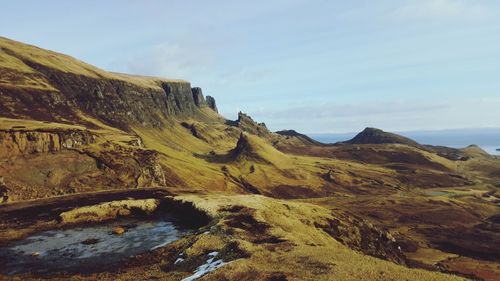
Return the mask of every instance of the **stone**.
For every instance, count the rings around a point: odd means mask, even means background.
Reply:
[[[18,131],[0,131],[0,158],[37,153],[47,153],[58,152],[62,150],[84,145],[90,144],[95,142],[97,138],[94,134],[87,130],[74,130],[42,130],[26,131],[22,130]]]
[[[119,235],[121,235],[126,232],[126,229],[124,227],[118,226],[116,228],[115,226],[112,230],[112,234]]]
[[[4,181],[4,180],[3,176],[0,176],[0,203],[4,203],[8,201],[9,198],[8,193],[8,189]]]

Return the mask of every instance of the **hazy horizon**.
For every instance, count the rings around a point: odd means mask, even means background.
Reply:
[[[206,2],[162,1],[84,1],[78,2],[56,1],[17,1],[4,3],[3,8],[5,12],[0,20],[0,35],[9,38],[67,54],[109,71],[186,79],[216,98],[221,114],[230,119],[235,119],[238,111],[244,111],[260,122],[265,122],[271,130],[293,129],[303,132],[343,132],[356,131],[365,127],[375,127],[390,131],[436,130],[462,128],[499,127],[500,89],[500,37],[496,36],[500,30],[500,3],[492,1],[450,0],[361,1],[354,3],[342,1],[307,1],[303,0],[242,3],[227,1]]]
[[[386,131],[396,133],[445,133],[452,132],[477,131],[475,130],[483,131],[492,130],[500,132],[500,127],[471,127],[467,128],[438,129],[430,130],[388,130],[384,128],[376,128]],[[309,135],[309,134],[314,135],[326,135],[330,134],[334,135],[351,134],[362,132],[360,131],[371,126],[362,127],[358,130],[341,131],[341,132],[336,131],[326,132],[311,132],[301,131],[298,133],[303,133]],[[292,127],[288,129],[294,130]],[[286,128],[281,130],[287,130]],[[500,134],[499,137],[500,139]]]
[[[404,136],[414,140],[422,144],[444,146],[456,148],[463,148],[472,145],[477,145],[492,155],[500,155],[500,152],[495,150],[500,148],[500,128],[463,128],[463,129],[420,131],[393,131],[393,132]],[[346,141],[355,136],[359,131],[357,132],[333,133],[305,133],[310,137],[318,141],[325,143],[332,143]]]

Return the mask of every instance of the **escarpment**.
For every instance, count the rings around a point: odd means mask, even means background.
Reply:
[[[33,108],[33,111],[15,110],[17,117],[34,118],[40,120],[63,121],[65,116],[69,116],[77,123],[82,123],[78,116],[78,111],[84,112],[111,125],[127,130],[132,126],[139,126],[160,128],[164,127],[167,117],[186,117],[199,114],[199,109],[204,103],[203,98],[198,96],[196,102],[189,82],[180,81],[158,82],[161,86],[157,88],[145,88],[123,81],[118,80],[100,79],[62,72],[39,65],[32,65],[46,76],[57,91],[32,91],[24,89],[13,89],[0,87],[2,94],[0,101],[7,108],[9,104],[14,104],[16,108]]]
[[[67,56],[20,43],[0,37],[0,56],[16,63],[13,65],[0,63],[0,117],[17,118],[51,121],[62,123],[82,124],[92,128],[93,124],[84,118],[81,114],[93,117],[115,127],[129,131],[133,127],[140,127],[164,128],[170,117],[185,118],[203,115],[203,108],[207,107],[217,111],[214,98],[208,96],[206,102],[200,88],[192,88],[188,81],[120,74],[107,72]]]
[[[0,157],[7,157],[30,154],[56,152],[66,149],[74,148],[93,143],[96,141],[97,136],[89,131],[79,130],[36,130],[34,131],[0,131]]]

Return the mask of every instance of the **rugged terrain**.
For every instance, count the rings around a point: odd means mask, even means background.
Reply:
[[[127,261],[117,270],[71,273],[81,279],[152,279],[179,280],[195,269],[208,252],[218,251],[227,264],[201,278],[205,280],[457,280],[464,278],[497,280],[500,273],[500,234],[499,217],[500,159],[489,155],[476,146],[459,149],[430,146],[381,130],[368,128],[351,140],[335,144],[322,144],[292,130],[273,132],[240,111],[236,120],[228,120],[218,114],[215,100],[186,81],[110,73],[67,56],[0,37],[0,201],[0,243],[5,244],[41,230],[66,227],[66,223],[59,219],[62,213],[84,206],[120,200],[143,200],[149,198],[170,198],[168,202],[184,202],[207,217],[208,224],[198,232],[164,247]],[[51,278],[65,280],[69,273],[55,272],[47,276],[24,274],[21,279]],[[188,256],[186,264],[173,264],[180,253]]]

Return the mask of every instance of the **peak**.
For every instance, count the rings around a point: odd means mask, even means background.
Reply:
[[[352,144],[403,144],[411,146],[421,146],[417,142],[405,137],[394,133],[386,132],[382,130],[377,128],[368,127],[358,134],[352,139],[346,142]]]
[[[361,132],[368,133],[374,133],[372,132],[381,133],[386,133],[382,130],[377,128],[371,127],[367,127]]]
[[[490,156],[490,154],[477,145],[473,144],[472,144],[460,150],[470,155],[471,156]]]
[[[207,105],[213,110],[218,113],[218,109],[216,103],[215,98],[211,96],[207,95],[206,98]]]
[[[246,120],[253,122],[255,121],[247,114],[241,111],[238,112],[238,117],[237,121],[240,122]]]
[[[276,133],[281,135],[288,136],[296,136],[303,135],[301,134],[296,131],[292,129],[288,130],[286,130],[276,131]]]
[[[200,107],[207,106],[207,104],[202,92],[202,89],[199,87],[192,87],[191,90],[193,97],[194,102],[197,107]]]
[[[313,139],[306,135],[290,129],[291,130],[285,130],[277,131],[276,133],[282,136],[286,137],[286,139],[291,139],[293,138],[298,140],[301,141],[302,144],[315,145],[323,145],[323,144]]]
[[[265,123],[258,123],[253,120],[250,116],[240,111],[239,113],[238,111],[238,119],[235,121],[229,121],[229,124],[238,127],[244,131],[255,135],[262,136],[269,136],[271,133],[268,129]]]

